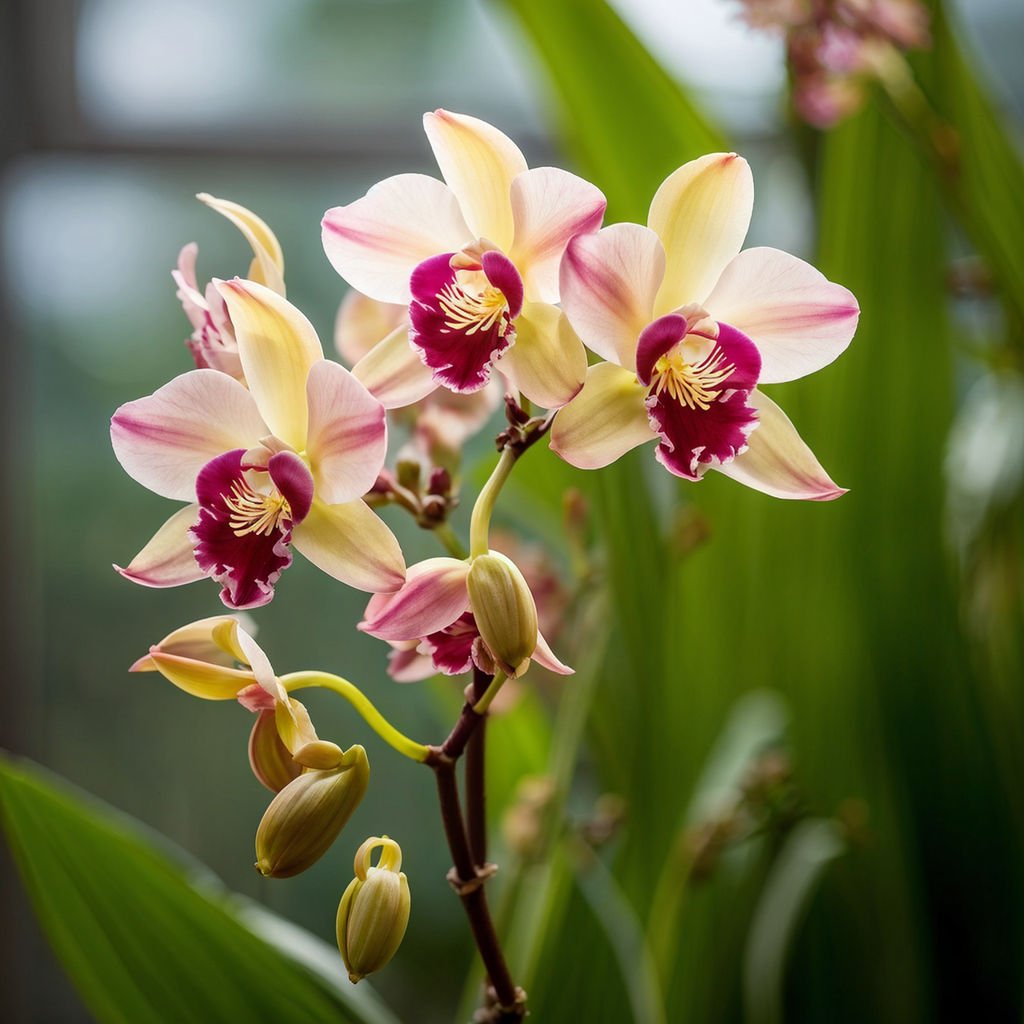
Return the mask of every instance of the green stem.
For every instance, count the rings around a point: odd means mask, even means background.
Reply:
[[[478,715],[484,715],[488,710],[491,703],[503,684],[507,681],[507,675],[499,670],[495,675],[483,694],[473,705],[473,711]]]
[[[491,517],[496,500],[508,477],[520,453],[513,447],[508,445],[502,452],[501,456],[494,470],[478,496],[472,512],[470,530],[470,558],[485,554],[489,549],[489,530]]]
[[[443,522],[433,528],[433,532],[451,556],[462,561],[467,558],[467,551],[449,523]]]
[[[430,755],[430,749],[406,736],[394,727],[377,709],[356,685],[339,676],[319,671],[305,671],[293,673],[280,677],[280,681],[288,692],[312,687],[327,689],[343,697],[378,735],[396,751],[417,762],[425,762]]]

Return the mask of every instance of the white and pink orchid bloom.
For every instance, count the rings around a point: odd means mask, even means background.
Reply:
[[[401,174],[377,183],[361,200],[327,211],[323,221],[323,245],[331,264],[350,285],[375,300],[408,306],[411,324],[409,340],[436,383],[462,394],[484,389],[496,368],[526,397],[547,409],[563,405],[580,389],[586,370],[585,350],[555,305],[559,300],[558,265],[571,237],[598,229],[607,203],[599,190],[582,179],[555,167],[529,168],[518,146],[494,127],[473,117],[440,110],[424,115],[424,128],[445,182],[420,174]],[[394,358],[401,360],[401,338],[395,335]]]
[[[459,675],[475,667],[487,673],[494,673],[495,663],[476,626],[467,583],[471,561],[437,556],[408,568],[405,585],[395,593],[374,595],[370,600],[358,629],[391,644],[393,650],[389,660],[389,674],[398,681],[406,682],[424,679],[439,672],[449,675]],[[531,660],[556,674],[567,675],[575,671],[558,659],[543,636],[539,634]]]
[[[177,267],[171,274],[178,288],[176,294],[193,328],[192,336],[185,341],[198,368],[209,368],[222,371],[245,383],[233,326],[223,299],[212,281],[201,291],[198,284],[196,265],[198,246],[193,242],[183,247],[179,255]],[[246,277],[285,296],[283,253],[276,237],[266,223],[256,215],[238,204],[200,192],[196,197],[238,227],[253,251],[253,258]]]
[[[466,441],[486,425],[503,400],[503,380],[496,373],[483,389],[465,395],[436,387],[432,373],[408,343],[409,322],[407,306],[380,302],[351,289],[340,304],[335,323],[335,346],[340,355],[352,368],[352,372],[386,408],[397,413],[397,419],[410,425],[415,446],[430,457],[440,453],[458,453]]]
[[[155,493],[189,503],[172,516],[132,562],[119,573],[151,588],[176,586],[208,576],[222,584],[221,598],[229,608],[253,608],[271,601],[278,578],[291,563],[293,546],[329,575],[356,588],[374,592],[395,591],[404,582],[404,559],[394,535],[361,499],[383,467],[388,437],[383,406],[346,369],[325,359],[315,330],[302,313],[271,289],[254,282],[236,279],[215,284],[231,315],[247,387],[225,373],[203,368],[182,374],[151,395],[120,407],[112,418],[111,435],[115,454],[129,475]]]
[[[554,420],[550,446],[570,464],[587,469],[601,468],[646,441],[658,440],[656,458],[674,474],[694,481],[712,468],[755,489],[780,498],[830,500],[844,493],[829,477],[781,409],[757,387],[796,379],[830,364],[847,348],[856,327],[860,309],[853,295],[802,260],[772,248],[741,250],[753,207],[753,182],[748,164],[735,154],[712,154],[685,164],[666,179],[652,200],[647,227],[621,223],[571,240],[561,267],[561,297],[567,316],[587,346],[608,361],[591,367],[583,390]]]

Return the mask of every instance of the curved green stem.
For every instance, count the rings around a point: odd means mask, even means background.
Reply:
[[[309,688],[321,688],[331,690],[345,699],[377,734],[396,751],[418,762],[425,762],[430,754],[429,748],[407,737],[393,726],[377,709],[356,685],[341,677],[321,671],[302,671],[280,677],[280,681],[288,692]]]
[[[519,453],[511,446],[506,446],[495,468],[480,493],[472,511],[470,530],[470,557],[486,554],[489,549],[489,530],[491,517],[496,500],[516,461]]]
[[[449,523],[445,522],[433,527],[433,532],[450,555],[456,559],[463,560],[467,558],[467,551]]]
[[[471,710],[478,715],[482,715],[486,713],[491,703],[503,684],[507,681],[507,675],[500,671],[498,671],[481,697],[473,705]]]

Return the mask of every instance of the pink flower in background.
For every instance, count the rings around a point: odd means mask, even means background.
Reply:
[[[395,593],[377,595],[369,600],[360,630],[390,643],[394,649],[390,657],[389,672],[396,680],[404,682],[425,679],[439,672],[450,675],[462,674],[476,667],[489,674],[495,672],[495,662],[479,633],[472,611],[467,583],[471,563],[441,556],[421,562],[408,569],[405,585]],[[572,674],[573,670],[559,661],[542,635],[538,635],[537,644],[531,660],[560,675]]]
[[[566,314],[587,346],[609,361],[590,367],[583,391],[555,417],[550,446],[569,463],[587,469],[603,467],[640,444],[657,439],[656,458],[674,474],[697,481],[711,468],[775,497],[828,500],[845,493],[827,475],[783,412],[757,386],[800,378],[832,362],[849,345],[860,313],[854,296],[803,261],[776,249],[756,248],[740,252],[752,211],[753,183],[747,162],[734,154],[713,154],[685,164],[665,180],[652,201],[647,227],[622,223],[572,240],[563,261],[561,294]]]
[[[335,344],[338,352],[351,367],[353,373],[387,409],[395,411],[397,420],[411,425],[413,443],[429,458],[445,463],[488,422],[501,403],[503,388],[499,374],[482,389],[465,395],[436,387],[431,370],[420,361],[408,344],[408,307],[374,300],[352,289],[340,304],[335,324]]]
[[[394,535],[360,498],[371,488],[384,463],[387,440],[384,408],[345,368],[324,359],[318,337],[306,318],[277,293],[260,284],[237,279],[215,284],[230,313],[248,389],[228,374],[202,368],[180,375],[152,395],[120,407],[112,419],[111,436],[115,454],[130,476],[157,494],[188,503],[171,518],[121,574],[134,581],[152,587],[178,586],[208,576],[222,584],[221,599],[231,608],[251,608],[270,602],[279,576],[292,562],[292,545],[326,573],[363,591],[395,591],[404,580],[404,560]]]
[[[485,388],[496,368],[526,397],[547,409],[563,405],[578,391],[586,370],[585,351],[554,304],[559,301],[558,266],[570,238],[599,228],[605,209],[605,197],[590,183],[557,168],[528,168],[520,149],[496,128],[475,118],[440,110],[424,115],[424,127],[445,182],[420,174],[403,174],[383,180],[358,201],[327,211],[323,223],[324,251],[339,274],[355,288],[374,299],[409,307],[413,355],[430,369],[433,382],[464,394]],[[389,356],[396,361],[409,358],[396,334]]]
[[[198,368],[209,368],[227,373],[245,383],[233,326],[225,303],[212,281],[200,292],[196,272],[198,246],[193,242],[183,247],[178,258],[178,264],[172,275],[178,289],[176,294],[193,328],[192,334],[186,343]],[[249,243],[254,255],[246,278],[265,285],[281,295],[285,295],[283,254],[277,239],[266,223],[250,211],[239,205],[201,192],[197,198],[235,224]]]

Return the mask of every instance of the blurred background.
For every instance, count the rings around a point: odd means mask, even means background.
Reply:
[[[621,910],[619,941],[669,893],[679,921],[666,926],[659,967],[671,1021],[1000,1021],[1021,1019],[1022,542],[1024,403],[1017,325],[997,291],[978,286],[972,238],[949,218],[928,165],[873,105],[823,141],[790,116],[782,40],[746,27],[733,0],[618,0],[613,9],[666,71],[646,97],[623,70],[622,109],[585,109],[586,91],[575,93],[596,3],[552,3],[550,37],[538,30],[540,5],[449,0],[175,0],[5,0],[0,17],[3,57],[0,298],[5,315],[6,597],[2,746],[34,759],[169,837],[236,889],[331,941],[336,901],[349,876],[349,837],[388,832],[402,843],[415,904],[408,940],[376,986],[402,1020],[451,1020],[471,957],[463,920],[442,878],[447,865],[428,774],[398,760],[331,698],[309,700],[322,735],[368,746],[374,786],[334,853],[291,882],[262,881],[252,870],[252,836],[266,801],[243,756],[250,720],[234,706],[198,704],[153,675],[128,676],[127,666],[173,627],[221,610],[212,584],[157,592],[131,586],[109,569],[135,554],[168,513],[166,503],[128,480],[109,451],[109,414],[189,368],[185,322],[169,275],[182,244],[199,242],[199,280],[245,272],[249,257],[240,236],[192,197],[205,190],[258,211],[284,245],[290,299],[308,314],[329,349],[334,313],[345,289],[319,247],[319,217],[403,169],[436,173],[418,118],[443,106],[491,120],[520,143],[532,166],[558,161],[590,177],[610,194],[612,219],[641,217],[654,185],[693,152],[667,144],[641,184],[600,178],[599,129],[641,151],[680,128],[658,120],[664,89],[681,90],[753,168],[758,196],[748,245],[769,244],[810,258],[861,298],[862,330],[847,356],[810,380],[776,389],[801,432],[849,495],[833,506],[795,507],[716,479],[684,488],[638,452],[598,480],[568,468],[543,449],[531,453],[498,518],[546,546],[547,567],[571,585],[580,575],[565,551],[582,549],[590,612],[607,598],[606,646],[587,659],[586,613],[564,632],[560,652],[583,663],[568,683],[542,682],[492,728],[495,840],[516,846],[516,829],[498,827],[521,776],[550,772],[551,730],[565,687],[587,687],[579,765],[565,811],[600,866],[572,873],[555,898],[524,868],[507,914],[533,899],[547,924],[530,948],[537,1020],[644,1020],[643,998],[621,977],[621,949],[593,922]],[[455,683],[399,687],[385,675],[384,645],[352,630],[365,600],[297,560],[258,619],[261,642],[280,671],[319,667],[355,678],[406,733],[439,740],[459,703]],[[1024,8],[1014,0],[958,0],[919,69],[940,95],[952,39],[1016,139],[1024,112]],[[4,874],[2,1019],[65,1022],[89,1019],[45,943],[9,864]],[[730,848],[737,792],[749,795],[753,770],[776,796],[753,815],[764,831]],[[410,561],[436,553],[433,538],[388,514]],[[466,453],[466,489],[477,486],[493,452],[486,432]],[[576,539],[566,539],[561,495],[580,491]],[[580,36],[556,35],[576,18]]]

